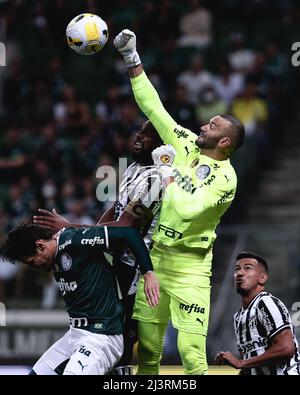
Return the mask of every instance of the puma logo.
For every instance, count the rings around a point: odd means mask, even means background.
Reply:
[[[195,319],[198,321],[202,324],[203,327],[205,319],[203,321],[198,318]]]
[[[81,361],[79,360],[77,361],[82,368],[82,372],[83,370],[86,366],[89,366],[87,365],[83,365]]]

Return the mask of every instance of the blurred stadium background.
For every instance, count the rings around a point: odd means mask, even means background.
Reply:
[[[113,0],[106,2],[87,0],[44,0],[0,0],[0,41],[6,45],[6,67],[0,67],[0,239],[18,222],[30,220],[38,208],[56,209],[78,223],[93,224],[109,206],[97,200],[95,190],[100,180],[96,178],[96,169],[103,164],[118,167],[118,157],[129,157],[128,147],[132,136],[138,129],[144,119],[132,99],[126,70],[112,44],[112,39],[122,28],[130,28],[137,33],[139,51],[148,74],[157,88],[167,108],[179,123],[196,130],[214,114],[228,112],[241,119],[246,127],[246,141],[233,160],[239,179],[238,195],[218,230],[220,236],[215,246],[211,317],[208,344],[209,364],[219,349],[235,349],[231,316],[239,306],[239,299],[234,293],[232,280],[234,257],[240,250],[252,250],[266,257],[270,264],[271,274],[269,289],[284,301],[294,315],[293,304],[300,300],[300,205],[299,201],[300,143],[299,69],[291,64],[291,44],[300,40],[300,0],[219,0],[215,1],[143,0]],[[0,300],[7,307],[6,326],[0,327],[0,371],[7,373],[10,364],[14,373],[24,373],[47,348],[67,330],[67,320],[55,285],[48,275],[0,262]],[[65,28],[70,19],[82,12],[98,13],[109,25],[110,39],[101,53],[92,57],[81,57],[66,47]],[[179,361],[176,345],[176,332],[169,327],[163,363],[175,366]],[[298,318],[296,330],[300,340],[300,334]]]

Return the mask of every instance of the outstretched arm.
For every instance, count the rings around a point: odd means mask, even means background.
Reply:
[[[137,103],[142,111],[150,120],[153,125],[160,135],[165,144],[172,144],[177,150],[182,149],[182,143],[179,137],[183,136],[189,144],[193,145],[197,137],[195,134],[179,125],[176,122],[165,109],[161,101],[157,92],[146,75],[143,69],[140,58],[136,50],[136,35],[131,31],[126,29],[117,35],[114,41],[114,44],[122,56],[128,69],[134,95]]]

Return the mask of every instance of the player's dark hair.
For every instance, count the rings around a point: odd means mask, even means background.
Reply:
[[[147,120],[142,126],[142,130],[147,130],[153,133],[154,136],[157,144],[157,146],[159,146],[163,144],[163,142],[159,134],[153,125],[150,120]]]
[[[219,116],[225,119],[231,123],[231,126],[229,126],[229,129],[233,138],[233,147],[235,152],[243,143],[245,134],[245,132],[244,125],[237,119],[230,115],[224,114]]]
[[[236,262],[237,261],[241,259],[248,258],[254,259],[260,264],[263,266],[267,274],[269,270],[268,267],[268,265],[265,259],[262,257],[254,253],[250,252],[243,252],[239,254],[238,254],[236,258]]]
[[[0,249],[0,253],[4,259],[14,264],[17,261],[21,261],[25,258],[35,255],[37,250],[36,241],[41,239],[44,240],[49,240],[52,238],[53,232],[50,230],[40,226],[32,224],[20,224],[14,228],[9,232],[6,241],[2,245]]]

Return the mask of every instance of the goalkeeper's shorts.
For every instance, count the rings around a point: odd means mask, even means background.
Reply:
[[[210,305],[210,272],[212,257],[212,250],[204,251],[203,254],[199,254],[198,259],[194,261],[183,255],[173,255],[170,247],[166,252],[162,249],[154,247],[151,253],[151,257],[155,272],[159,280],[160,286],[160,298],[158,306],[154,308],[149,307],[144,294],[144,279],[139,281],[134,310],[133,318],[143,322],[162,323],[167,324],[170,318],[174,327],[179,330],[192,333],[207,335]]]

